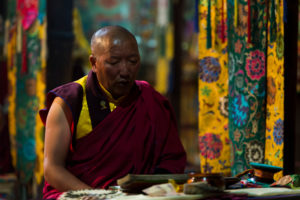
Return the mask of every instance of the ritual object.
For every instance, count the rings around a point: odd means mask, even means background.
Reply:
[[[189,178],[189,174],[154,174],[148,175],[150,174],[129,174],[124,177],[120,179],[117,180],[117,184],[121,187],[122,191],[124,191],[130,193],[139,193],[144,189],[157,184],[167,183],[170,181],[168,180],[173,180],[178,184],[182,184],[186,183]]]
[[[276,173],[282,170],[283,168],[275,166],[265,164],[250,162],[250,164],[254,171],[253,173],[255,180],[255,181],[259,182],[266,183],[270,184],[274,182],[274,180],[273,178],[275,173]]]
[[[198,173],[191,173],[190,175],[189,173],[190,179],[189,178],[188,183],[201,182],[206,182],[210,185],[219,189],[220,190],[224,190],[225,188],[225,180],[221,173],[210,173],[206,174]]]

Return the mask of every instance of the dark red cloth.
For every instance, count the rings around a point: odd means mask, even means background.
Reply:
[[[124,106],[118,106],[114,111],[109,114],[87,135],[77,140],[74,148],[74,152],[70,152],[67,163],[67,169],[82,181],[95,188],[106,188],[111,185],[116,185],[116,180],[129,173],[138,174],[153,174],[159,171],[167,171],[170,173],[183,173],[186,163],[186,154],[178,136],[174,113],[167,99],[155,91],[148,83],[140,81],[135,81],[140,91],[138,97]],[[46,183],[44,189],[44,198],[57,198],[60,193]]]

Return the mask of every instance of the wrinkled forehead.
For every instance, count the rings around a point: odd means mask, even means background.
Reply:
[[[112,32],[106,34],[96,35],[92,42],[92,52],[97,54],[109,51],[117,48],[122,46],[126,46],[126,48],[136,49],[134,50],[138,51],[138,46],[136,41],[134,37],[128,34],[116,33]]]

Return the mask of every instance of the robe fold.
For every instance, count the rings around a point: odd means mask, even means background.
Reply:
[[[94,125],[90,133],[78,139],[73,135],[71,143],[73,145],[67,157],[66,168],[82,181],[94,188],[106,188],[112,185],[116,185],[116,180],[130,173],[135,174],[152,174],[160,172],[177,173],[183,173],[186,162],[186,154],[179,138],[174,113],[167,99],[154,90],[146,81],[135,81],[135,86],[126,101],[110,113],[103,108],[98,117],[90,115],[93,121],[101,120],[98,124]],[[48,93],[47,100],[47,108],[39,112],[44,123],[54,97],[59,96],[64,99],[71,109],[75,126],[78,121],[78,115],[81,113],[77,106],[82,106],[78,99],[85,95],[81,87],[78,83],[74,82],[59,87]],[[103,101],[103,98],[107,101],[95,79],[95,76],[91,71],[87,77],[86,92],[89,108],[93,108],[89,102],[96,102]],[[45,181],[45,185],[43,193],[45,199],[50,198],[57,198],[61,193],[52,187]],[[92,92],[89,98],[89,86]],[[73,134],[77,134],[75,129]],[[93,111],[95,113],[95,105]]]

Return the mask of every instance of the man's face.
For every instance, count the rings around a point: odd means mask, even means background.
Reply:
[[[102,44],[102,49],[95,52],[98,52],[90,56],[90,61],[92,65],[92,70],[96,73],[98,80],[112,95],[114,98],[118,98],[122,96],[127,95],[130,91],[133,85],[138,71],[140,66],[140,58],[138,48],[136,42],[132,38],[122,39],[118,38],[112,39],[107,38]]]

